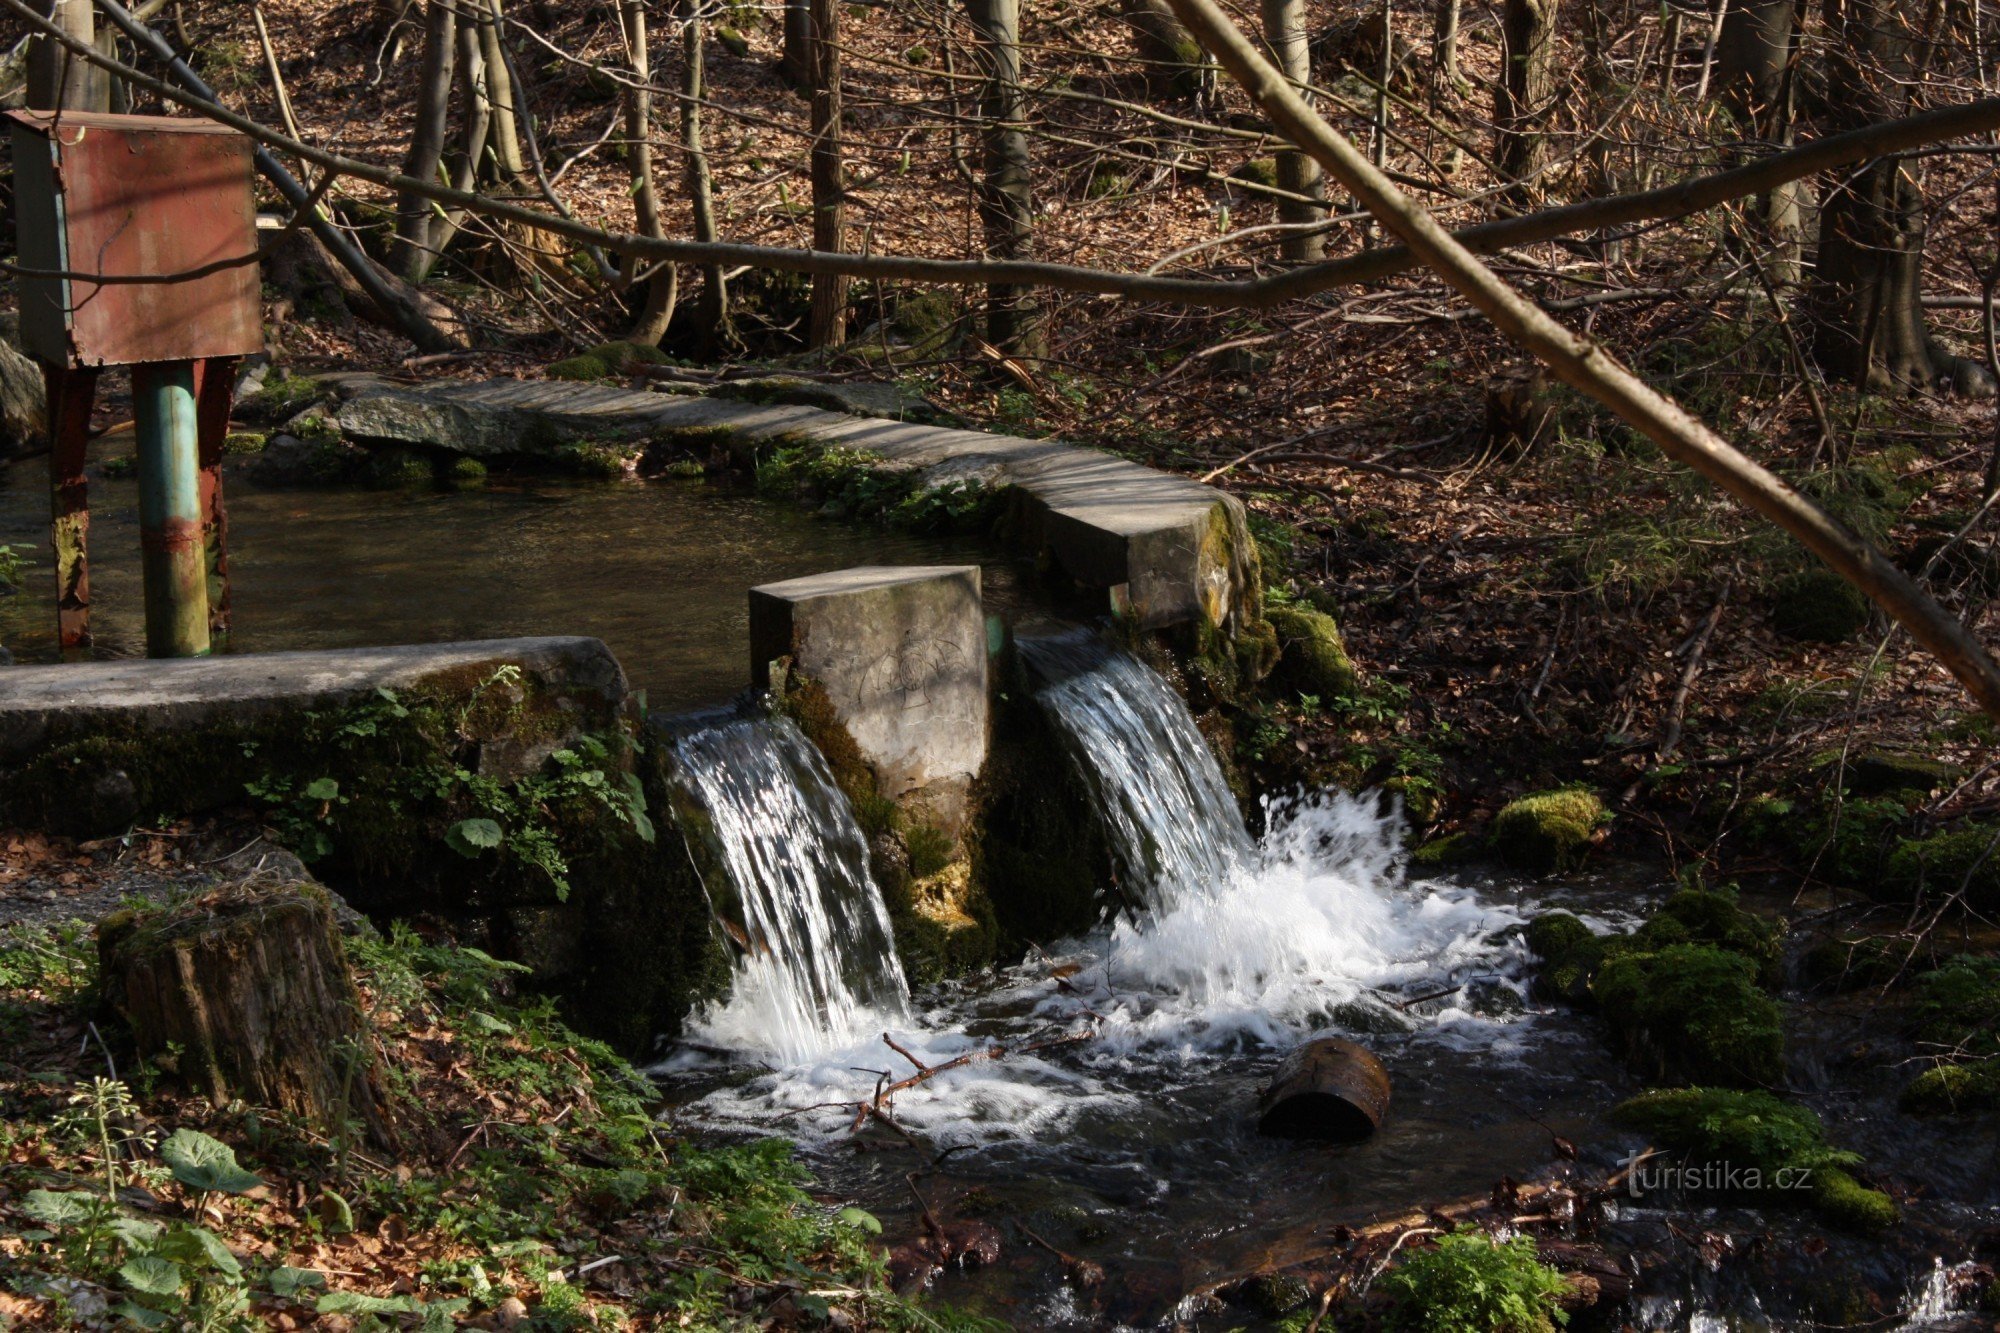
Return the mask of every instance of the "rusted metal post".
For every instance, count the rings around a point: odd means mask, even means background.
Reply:
[[[198,425],[198,463],[200,471],[200,505],[203,519],[210,636],[224,636],[228,633],[230,612],[227,558],[227,524],[220,467],[227,437],[238,357],[215,357],[195,362],[194,369]]]
[[[142,562],[147,650],[151,657],[202,656],[210,651],[205,528],[199,462],[199,433],[193,362],[146,363],[133,368],[133,398],[138,451]]]
[[[90,416],[98,374],[94,368],[79,368],[43,363],[48,409],[52,508],[51,547],[56,574],[59,644],[64,653],[90,648],[88,545],[89,514],[85,465]]]

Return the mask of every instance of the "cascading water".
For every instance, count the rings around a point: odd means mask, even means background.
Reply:
[[[1110,650],[1091,639],[1074,635],[1021,643],[1030,668],[1046,681],[1036,696],[1078,753],[1078,768],[1099,804],[1127,878],[1145,907],[1162,914],[1217,886],[1234,883],[1255,861],[1256,849],[1248,837],[1223,774],[1183,702],[1161,677],[1128,655]]]
[[[1478,964],[1491,971],[1500,956],[1488,941],[1514,917],[1482,905],[1470,892],[1407,892],[1401,884],[1401,821],[1373,799],[1317,792],[1269,806],[1262,842],[1249,838],[1225,778],[1182,699],[1159,675],[1132,657],[1089,640],[1068,637],[1022,645],[1031,670],[1045,682],[1035,695],[1073,751],[1077,768],[1102,808],[1129,896],[1144,907],[1113,925],[1107,953],[1106,984],[1120,995],[1153,998],[1112,1004],[1129,1040],[1252,1039],[1277,1045],[1333,1020],[1347,1007],[1375,1003],[1402,983],[1433,982]]]
[[[785,1065],[796,1065],[888,1026],[908,1023],[907,989],[880,889],[869,872],[867,840],[817,749],[785,718],[743,714],[687,729],[673,741],[678,782],[707,811],[710,850],[727,876],[735,901],[721,912],[726,920],[740,915],[744,949],[729,997],[697,1020],[706,1038],[723,1047],[764,1052]]]

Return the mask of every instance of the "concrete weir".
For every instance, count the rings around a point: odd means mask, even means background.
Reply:
[[[970,790],[984,765],[988,746],[987,646],[978,566],[864,566],[764,585],[749,593],[752,681],[760,688],[807,686],[822,691],[834,718],[850,735],[880,794],[955,837],[963,832]],[[774,680],[774,671],[803,677],[803,681]]]
[[[866,452],[887,468],[916,472],[922,489],[960,483],[1011,488],[1022,502],[1007,535],[1015,546],[1054,565],[1083,587],[1100,589],[1149,628],[1194,621],[1229,630],[1258,611],[1247,604],[1255,585],[1253,548],[1239,501],[1207,486],[1080,446],[838,413],[818,407],[636,392],[591,385],[505,381],[441,384],[418,390],[361,380],[342,386],[351,395],[335,415],[342,432],[356,441],[424,446],[485,457],[510,453],[530,455],[579,439],[709,432],[749,452],[779,442],[803,442]]]

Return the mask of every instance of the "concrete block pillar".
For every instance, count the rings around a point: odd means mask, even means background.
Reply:
[[[963,832],[971,787],[985,762],[988,740],[988,654],[978,566],[863,566],[755,587],[749,594],[753,684],[772,686],[774,663],[788,658],[791,670],[815,683],[871,771],[877,791],[912,816],[957,837]]]

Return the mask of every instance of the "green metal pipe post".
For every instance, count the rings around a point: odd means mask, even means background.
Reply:
[[[192,363],[171,362],[134,366],[132,379],[138,452],[142,561],[147,649],[149,657],[203,656],[210,651],[204,515],[198,461],[198,422]]]

